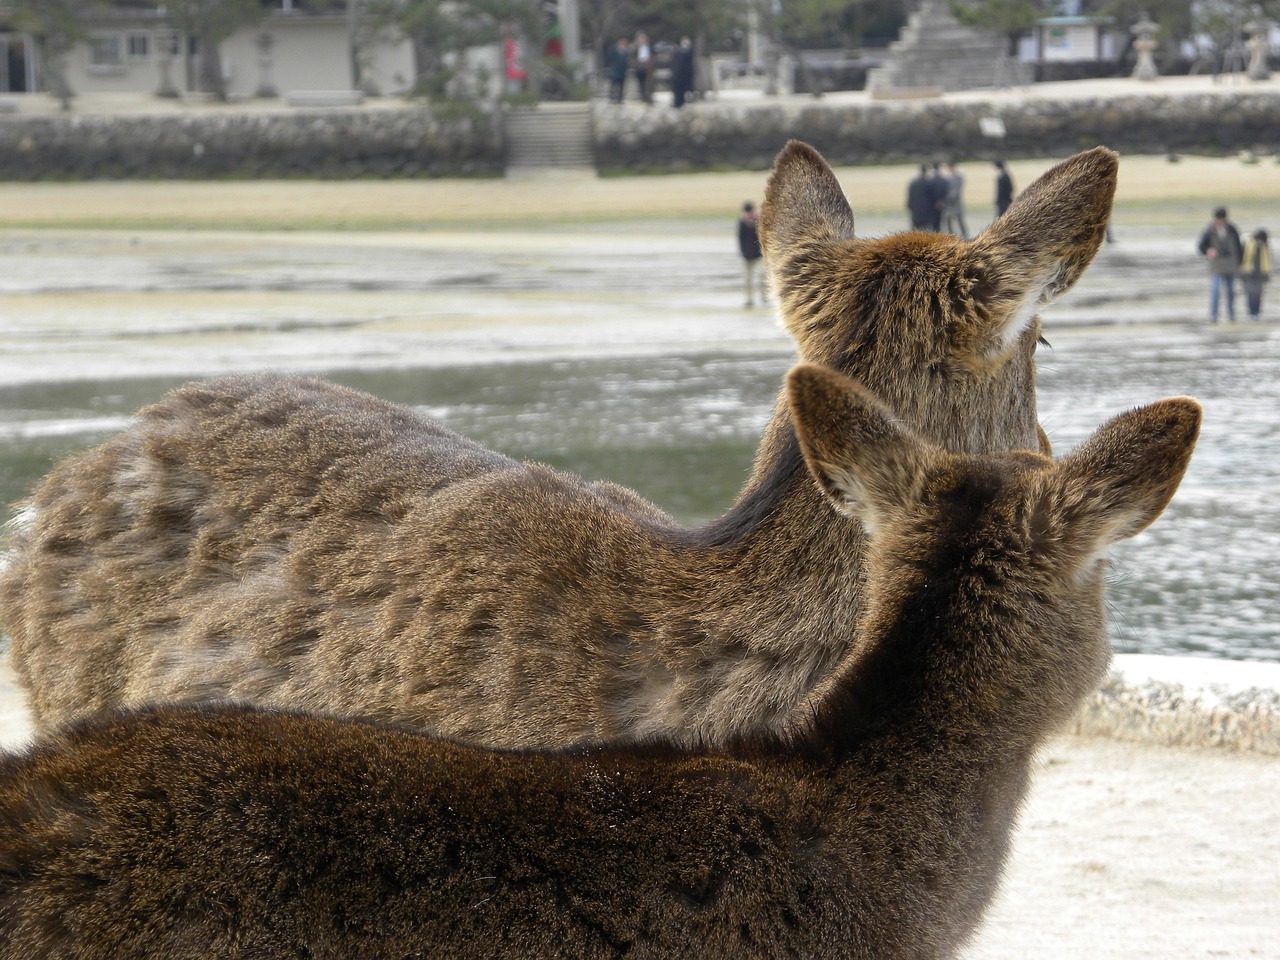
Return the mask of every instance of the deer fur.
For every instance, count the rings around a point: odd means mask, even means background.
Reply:
[[[1103,676],[1109,657],[1103,596],[1104,550],[1155,520],[1177,488],[1198,434],[1201,408],[1186,397],[1162,401],[1114,418],[1059,463],[1032,451],[982,456],[949,453],[920,439],[857,385],[824,367],[800,366],[788,379],[801,448],[824,496],[869,531],[866,604],[854,649],[788,716],[782,731],[716,751],[679,753],[657,744],[547,752],[493,751],[372,724],[232,707],[166,707],[81,721],[0,765],[0,956],[73,956],[81,960],[345,957],[756,957],[945,958],[971,936],[996,888],[1037,745],[1068,719]]]
[[[48,729],[87,712],[154,702],[234,701],[395,721],[482,745],[545,746],[652,737],[711,744],[777,727],[844,654],[861,605],[862,533],[823,498],[808,476],[783,398],[765,431],[751,475],[730,511],[698,530],[685,529],[632,492],[500,456],[400,407],[316,380],[258,375],[188,385],[143,411],[134,426],[95,449],[67,460],[39,485],[10,537],[10,563],[0,576],[0,620],[39,728]],[[852,374],[929,439],[956,452],[1048,447],[1036,420],[1034,351],[1041,331],[1035,309],[1074,283],[1102,243],[1116,180],[1116,155],[1099,148],[1066,160],[1028,187],[1006,214],[972,242],[930,232],[857,240],[849,207],[831,171],[813,149],[794,142],[781,152],[767,185],[760,230],[783,315],[802,358]]]

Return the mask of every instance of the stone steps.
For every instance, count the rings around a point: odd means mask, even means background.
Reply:
[[[506,172],[509,177],[547,170],[570,171],[594,171],[595,163],[591,107],[589,103],[544,103],[532,108],[512,110],[504,116],[503,129],[506,152]]]

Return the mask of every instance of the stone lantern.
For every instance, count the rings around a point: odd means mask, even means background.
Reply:
[[[1149,81],[1157,79],[1159,74],[1152,54],[1158,45],[1155,36],[1159,26],[1144,13],[1141,18],[1131,29],[1135,37],[1133,46],[1137,53],[1137,61],[1132,76],[1136,80]]]

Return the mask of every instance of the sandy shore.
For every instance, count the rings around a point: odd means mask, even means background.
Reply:
[[[744,199],[761,199],[766,178],[763,170],[628,178],[601,178],[579,174],[550,174],[533,178],[494,180],[311,181],[0,183],[0,227],[89,227],[256,229],[411,229],[660,218],[732,217]],[[1205,221],[1216,204],[1274,206],[1280,195],[1280,165],[1270,157],[1251,164],[1237,158],[1183,157],[1173,164],[1163,157],[1122,157],[1116,205],[1120,208],[1141,208],[1144,220],[1161,219],[1161,204],[1199,207]],[[902,166],[837,168],[836,172],[858,216],[896,214],[903,210],[906,185],[915,169]],[[984,215],[989,209],[994,174],[989,163],[963,163],[969,209]],[[1023,188],[1053,164],[1049,159],[1010,162],[1015,185]]]

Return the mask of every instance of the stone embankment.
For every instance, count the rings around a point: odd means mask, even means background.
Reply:
[[[318,177],[442,177],[497,176],[502,174],[502,140],[496,123],[485,117],[442,121],[423,108],[406,106],[402,109],[363,110],[359,108],[282,112],[220,110],[128,115],[48,115],[0,117],[0,180],[80,179],[162,179]]]
[[[971,92],[919,100],[877,100],[862,92],[822,97],[736,97],[695,103],[679,111],[664,105],[594,103],[592,125],[596,167],[603,172],[637,173],[727,169],[767,169],[781,144],[791,137],[813,142],[833,165],[862,165],[950,158],[968,159],[1056,157],[1101,143],[1130,154],[1175,152],[1225,154],[1248,150],[1267,155],[1280,149],[1280,83],[1212,83],[1207,77],[1196,82],[1144,84],[1123,80],[1044,84],[1008,90]],[[123,113],[10,113],[0,116],[0,179],[286,177],[500,176],[506,161],[501,118],[464,117],[444,122],[420,105],[397,104],[327,109],[265,109],[250,103],[217,108]]]
[[[827,98],[761,102],[746,109],[736,104],[701,104],[697,110],[622,111],[601,105],[596,112],[597,163],[600,169],[634,172],[704,169],[731,166],[767,169],[781,143],[792,136],[814,144],[833,165],[867,165],[925,160],[1057,157],[1104,144],[1127,154],[1271,152],[1280,148],[1280,92],[1237,87],[1196,94],[1124,93],[1058,100],[1036,96],[949,97],[910,101]],[[982,120],[998,117],[1005,133],[1002,137],[984,134]]]

